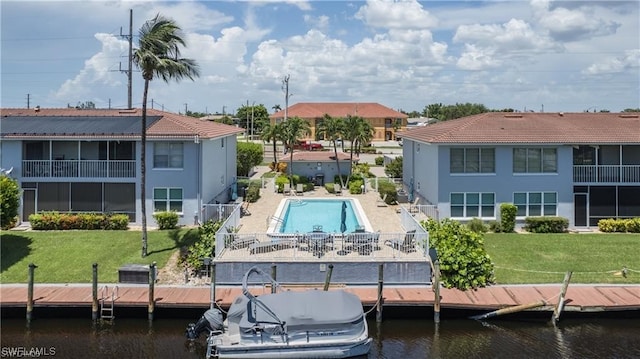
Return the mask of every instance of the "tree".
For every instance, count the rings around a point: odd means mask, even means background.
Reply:
[[[147,103],[149,84],[156,76],[167,82],[172,79],[178,81],[186,77],[192,80],[199,75],[198,66],[194,60],[180,57],[180,46],[187,46],[182,36],[181,28],[172,20],[158,14],[154,18],[145,22],[139,31],[139,40],[138,47],[133,54],[133,61],[141,72],[144,80],[144,85],[142,105],[141,134],[141,190],[142,242],[142,257],[147,256],[147,229],[146,206],[146,147]]]
[[[241,126],[247,130],[247,135],[255,134],[260,133],[262,124],[269,119],[268,109],[262,104],[258,105],[243,105],[237,109],[236,116],[240,121]],[[252,125],[254,126],[253,131],[251,129]]]
[[[17,180],[11,178],[5,174],[0,174],[0,228],[4,230],[13,227],[15,224],[18,213],[20,202],[20,189]]]
[[[337,152],[337,140],[343,136],[344,128],[344,123],[342,118],[335,118],[325,113],[321,122],[318,127],[317,136],[324,137],[325,140],[329,140],[333,145],[337,168],[340,180],[341,186],[343,189],[345,186],[340,168],[340,163],[339,158]]]
[[[482,113],[491,112],[488,108],[482,104],[463,103],[465,104],[457,103],[454,105],[444,105],[441,103],[436,104],[432,104],[425,107],[423,114],[425,117],[434,118],[440,121],[444,121],[464,117]]]
[[[373,138],[374,128],[367,120],[359,116],[355,116],[347,115],[346,119],[344,119],[344,124],[343,139],[350,141],[350,160],[352,164],[354,152],[360,153],[358,149],[362,143],[368,143]],[[348,186],[349,177],[346,181]]]
[[[290,150],[289,176],[291,185],[293,186],[293,172],[292,174],[293,160],[294,146],[297,142],[297,141],[306,136],[310,133],[310,127],[308,122],[299,117],[295,116],[288,119],[280,124],[282,126],[281,139],[286,149]]]
[[[237,176],[248,176],[252,168],[258,165],[262,162],[264,157],[264,153],[261,145],[256,143],[250,142],[238,142],[237,147]]]
[[[279,104],[275,104],[277,105],[272,106],[272,108],[274,111],[274,113],[282,110],[281,106]]]
[[[388,163],[384,170],[386,175],[392,178],[402,178],[403,170],[403,158],[404,157],[400,156],[394,159]]]
[[[272,142],[273,146],[273,160],[274,166],[277,166],[278,161],[277,156],[277,141],[280,139],[282,130],[280,124],[275,124],[267,123],[262,126],[262,130],[260,134],[260,138],[265,142]]]

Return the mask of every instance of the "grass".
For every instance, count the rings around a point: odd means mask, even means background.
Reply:
[[[0,238],[1,249],[0,264],[0,283],[27,283],[29,262],[37,265],[34,276],[36,283],[90,283],[92,279],[92,263],[98,263],[98,280],[102,283],[114,283],[118,281],[118,268],[124,264],[150,264],[155,261],[159,269],[165,266],[171,255],[182,246],[191,244],[197,236],[197,230],[148,231],[148,256],[141,258],[141,231],[45,231],[3,232]]]
[[[495,275],[497,284],[541,283],[562,283],[566,271],[573,271],[571,283],[614,283],[621,284],[640,283],[640,235],[636,234],[485,234],[485,247],[495,266]],[[626,278],[619,274],[623,267],[630,269]]]

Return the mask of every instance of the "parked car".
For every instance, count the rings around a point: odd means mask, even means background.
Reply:
[[[322,150],[324,149],[321,143],[313,142],[306,140],[302,140],[304,141],[298,141],[298,142],[295,146],[294,144],[294,149],[304,150],[311,151],[318,150]]]

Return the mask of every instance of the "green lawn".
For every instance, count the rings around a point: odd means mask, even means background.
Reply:
[[[37,265],[34,276],[36,283],[90,283],[92,279],[92,263],[98,263],[98,282],[116,283],[118,279],[118,268],[124,264],[151,264],[154,260],[161,269],[172,254],[182,246],[193,242],[197,229],[189,230],[157,231],[148,231],[148,257],[141,258],[141,231],[47,231],[3,232],[1,236],[0,283],[26,283],[29,263]]]
[[[495,275],[497,284],[537,283],[562,283],[564,275],[567,271],[573,271],[571,283],[617,283],[621,284],[640,283],[640,235],[636,234],[485,234],[485,247],[495,266]],[[613,273],[621,271],[623,267],[631,269],[626,278]]]

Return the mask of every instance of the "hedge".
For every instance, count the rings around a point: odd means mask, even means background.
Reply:
[[[129,217],[124,214],[116,214],[86,213],[61,213],[53,211],[51,212],[42,212],[30,215],[29,219],[32,229],[37,230],[70,230],[74,229],[87,230],[127,230],[129,222]]]

